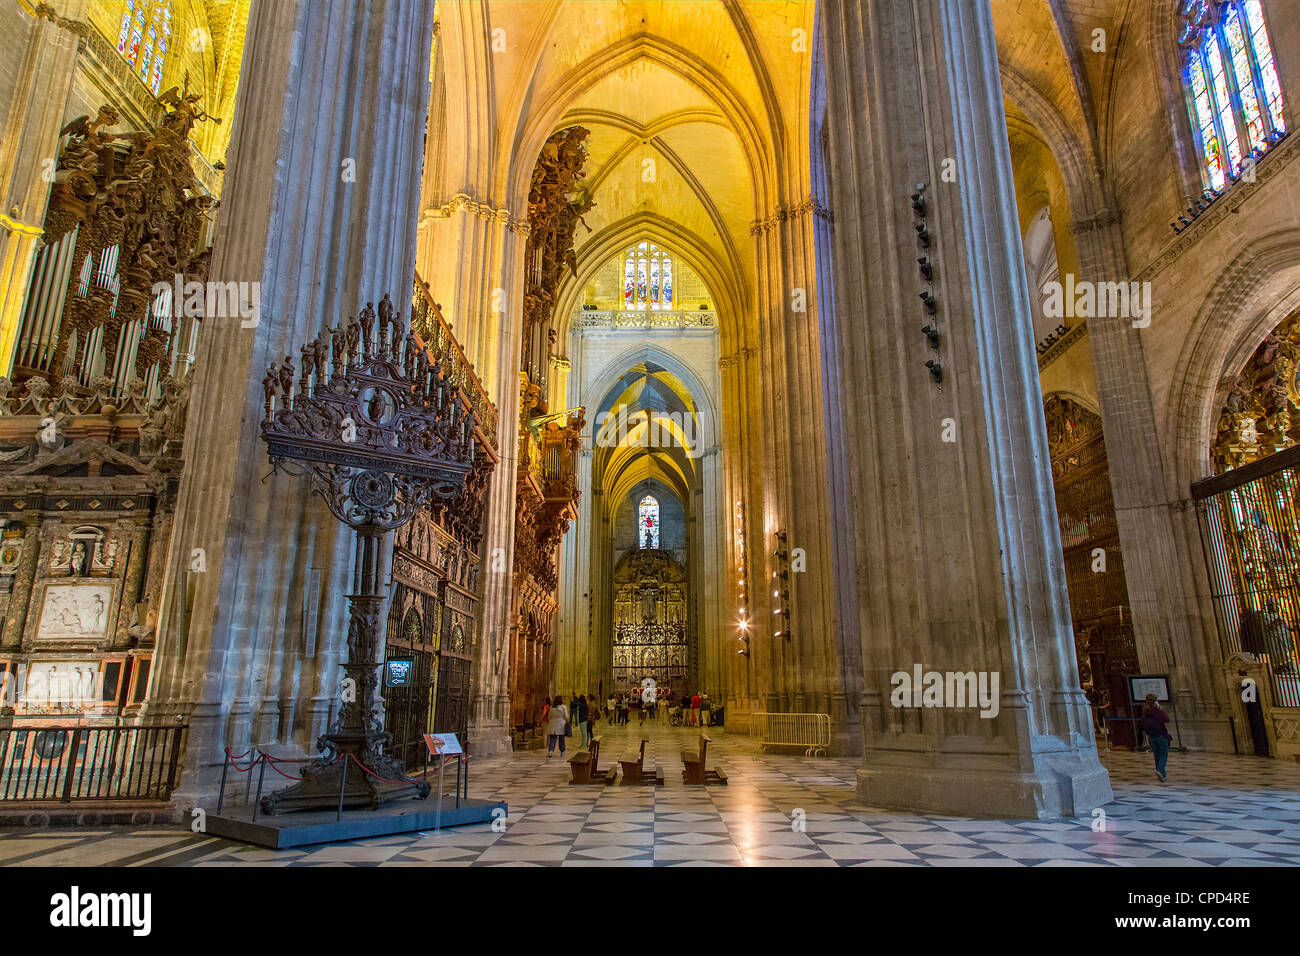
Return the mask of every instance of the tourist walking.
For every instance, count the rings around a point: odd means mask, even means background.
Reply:
[[[610,725],[614,724],[616,717],[616,698],[611,695],[606,702],[606,717],[607,721]]]
[[[557,694],[552,702],[547,715],[548,759],[553,757],[557,742],[561,756],[565,755],[565,736],[569,721],[569,711],[563,701],[562,696]]]
[[[583,747],[588,746],[588,726],[586,713],[587,705],[586,698],[580,694],[575,694],[570,712],[571,723],[576,723],[580,729]]]
[[[1146,694],[1141,720],[1142,730],[1146,733],[1154,759],[1156,773],[1162,783],[1166,778],[1166,767],[1171,741],[1167,728],[1169,718],[1167,714],[1159,705],[1155,693]]]
[[[586,709],[586,722],[585,726],[588,745],[589,745],[594,735],[594,725],[600,714],[599,708],[594,695],[588,695]]]
[[[624,726],[628,724],[628,719],[629,701],[624,695],[620,694],[618,699],[619,717],[619,724]]]
[[[699,726],[701,713],[702,698],[698,690],[691,698],[691,726]]]

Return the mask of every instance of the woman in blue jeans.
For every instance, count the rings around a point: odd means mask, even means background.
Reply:
[[[569,713],[561,695],[556,695],[549,710],[547,723],[548,743],[548,759],[553,758],[557,740],[561,757],[565,755],[565,726],[568,722]]]
[[[1141,720],[1141,725],[1148,738],[1154,759],[1156,772],[1162,783],[1166,778],[1166,768],[1171,739],[1167,729],[1169,718],[1167,714],[1159,705],[1155,693],[1146,694]]]

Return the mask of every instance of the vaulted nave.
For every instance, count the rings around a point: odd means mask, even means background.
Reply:
[[[1296,865],[1300,852],[1300,288],[1299,3],[1255,0],[0,0],[0,862],[13,865],[522,864]]]

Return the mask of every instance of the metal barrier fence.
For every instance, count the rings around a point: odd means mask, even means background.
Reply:
[[[54,726],[0,727],[0,802],[59,802],[115,800],[168,800],[176,783],[183,735],[188,725],[181,723],[152,726]]]
[[[785,713],[756,712],[752,714],[751,733],[760,738],[760,747],[765,750],[769,747],[790,747],[802,749],[806,755],[820,754],[825,755],[830,744],[830,716],[825,714]]]

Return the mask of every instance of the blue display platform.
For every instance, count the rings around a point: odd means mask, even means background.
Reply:
[[[445,798],[439,815],[435,799],[398,801],[375,810],[345,810],[340,821],[335,811],[290,812],[273,815],[260,812],[253,822],[251,807],[207,814],[205,831],[209,834],[276,849],[421,831],[494,821],[494,811],[501,810],[495,817],[503,819],[508,811],[506,802],[463,798],[457,808],[454,798]]]

